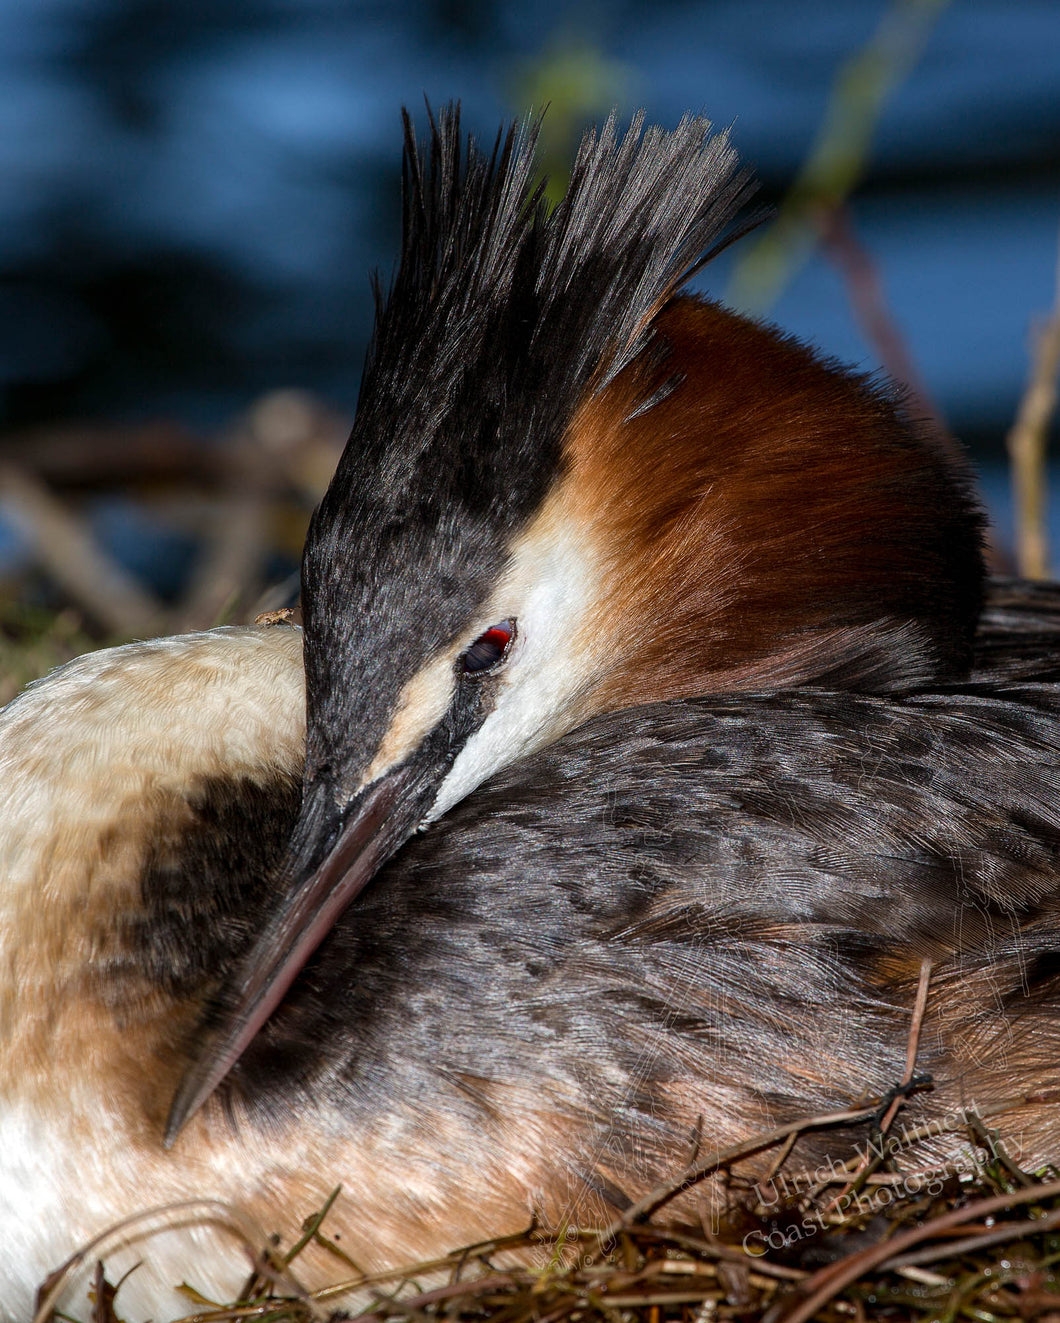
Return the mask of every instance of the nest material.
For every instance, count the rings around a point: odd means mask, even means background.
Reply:
[[[866,1140],[849,1162],[809,1177],[797,1167],[791,1151],[801,1134],[852,1121],[849,1112],[788,1126],[689,1168],[606,1227],[545,1231],[539,1227],[468,1247],[441,1259],[370,1277],[364,1275],[327,1233],[327,1215],[340,1190],[304,1223],[299,1239],[285,1251],[275,1241],[264,1247],[236,1303],[218,1305],[186,1286],[190,1323],[253,1319],[281,1323],[352,1320],[361,1323],[667,1323],[707,1323],[715,1319],[785,1323],[851,1320],[1060,1320],[1060,1173],[1051,1168],[1026,1173],[1009,1157],[999,1136],[972,1112],[959,1120],[968,1142],[966,1158],[943,1169],[911,1165],[918,1134],[903,1129],[901,1141],[886,1134],[897,1109],[893,1099],[860,1110]],[[651,1219],[706,1177],[723,1172],[728,1202],[715,1225],[656,1226]],[[98,1263],[82,1323],[134,1323],[122,1314],[120,1284],[110,1284]],[[335,1263],[335,1285],[309,1293],[297,1287],[297,1258],[311,1242],[329,1252]],[[769,1178],[753,1185],[740,1174],[741,1158],[772,1148],[778,1151]],[[43,1309],[37,1318],[60,1321],[71,1316]]]

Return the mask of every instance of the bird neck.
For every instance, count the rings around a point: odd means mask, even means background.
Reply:
[[[556,494],[598,558],[602,595],[585,628],[603,646],[596,710],[727,689],[749,689],[817,683],[879,692],[959,677],[967,672],[982,593],[981,519],[961,464],[877,386],[820,358],[791,338],[699,299],[680,297],[655,319],[655,343],[607,388],[585,399],[569,430],[566,474]]]

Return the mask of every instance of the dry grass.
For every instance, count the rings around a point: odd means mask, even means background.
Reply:
[[[765,1192],[741,1179],[739,1155],[721,1162],[729,1177],[729,1204],[717,1226],[657,1227],[652,1218],[690,1183],[688,1171],[606,1227],[552,1235],[534,1226],[517,1235],[459,1249],[445,1258],[366,1278],[327,1234],[329,1204],[306,1220],[299,1241],[285,1250],[275,1243],[263,1247],[238,1300],[221,1306],[186,1286],[190,1323],[254,1319],[282,1323],[314,1323],[322,1319],[356,1319],[360,1323],[482,1323],[705,1323],[709,1320],[761,1320],[765,1323],[881,1319],[938,1321],[1060,1320],[1060,1182],[1055,1171],[1024,1172],[1008,1157],[996,1136],[973,1114],[964,1119],[969,1161],[943,1171],[913,1170],[905,1137],[887,1153],[878,1129],[888,1100],[882,1100],[879,1111],[866,1117],[863,1154],[878,1150],[868,1164],[859,1158],[811,1188],[791,1166],[790,1141],[806,1128],[820,1129],[830,1119],[818,1117],[741,1146],[741,1154],[775,1145],[782,1160]],[[311,1242],[326,1250],[335,1261],[335,1285],[307,1294],[291,1283],[299,1255]],[[121,1287],[108,1284],[100,1266],[81,1323],[117,1323],[122,1320]],[[43,1310],[39,1319],[64,1320],[73,1316]],[[691,1176],[717,1170],[718,1161],[697,1167]]]
[[[74,657],[114,640],[90,631],[81,613],[71,607],[56,611],[21,601],[13,595],[9,597],[0,592],[0,705],[7,703],[28,683]]]

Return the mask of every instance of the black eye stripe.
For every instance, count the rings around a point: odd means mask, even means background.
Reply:
[[[460,663],[464,672],[470,674],[478,674],[486,672],[499,664],[507,654],[515,633],[515,621],[505,620],[487,630],[467,648],[461,657]]]

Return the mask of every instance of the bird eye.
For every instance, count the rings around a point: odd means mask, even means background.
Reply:
[[[463,653],[460,662],[463,672],[470,674],[481,674],[494,668],[506,657],[515,635],[515,620],[505,620],[487,630],[474,641]]]

